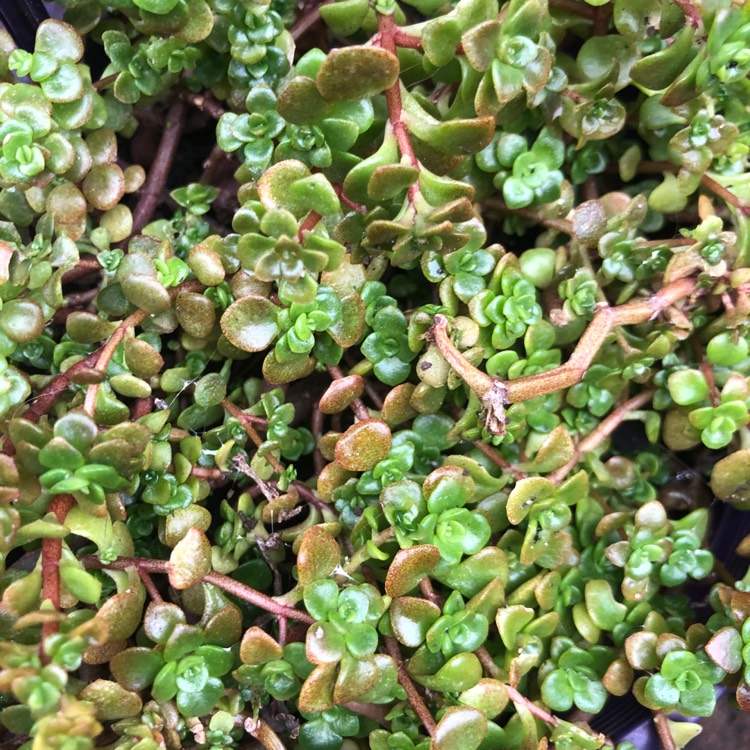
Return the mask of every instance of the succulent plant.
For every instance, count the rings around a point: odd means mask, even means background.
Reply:
[[[750,509],[750,53],[750,15],[740,2],[686,0],[333,0],[324,4],[285,0],[60,0],[27,49],[0,31],[0,745],[35,750],[239,749],[253,742],[271,750],[489,750],[500,747],[634,750],[629,742],[599,734],[575,710],[597,715],[609,700],[628,694],[653,713],[665,748],[683,747],[697,729],[666,715],[710,716],[720,683],[734,690],[739,708],[750,711],[750,572],[735,579],[710,538],[721,515]]]

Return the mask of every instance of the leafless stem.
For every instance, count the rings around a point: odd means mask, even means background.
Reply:
[[[95,368],[101,372],[105,371],[115,352],[129,330],[135,327],[148,317],[148,313],[143,310],[138,310],[122,322],[114,332],[101,351],[96,362]],[[99,383],[95,383],[88,386],[84,402],[84,410],[90,415],[94,414],[99,387]],[[169,290],[169,294],[173,300],[181,291],[197,291],[205,287],[197,281],[191,280]]]
[[[402,115],[401,81],[399,77],[392,87],[386,90],[385,94],[389,112],[389,121],[397,141],[399,150],[403,156],[415,167],[419,169],[420,165],[412,146]],[[378,21],[379,33],[377,40],[381,47],[395,55],[396,51],[396,38],[398,31],[392,15],[378,14]],[[419,192],[419,185],[417,181],[409,187],[408,192],[409,199],[413,200]]]
[[[93,87],[97,92],[107,87],[115,81],[120,73],[116,73],[105,77],[93,83]]]
[[[161,602],[163,600],[150,575],[146,570],[139,568],[138,571],[139,576],[151,599],[156,602]]]
[[[204,577],[203,582],[211,584],[260,608],[277,616],[282,616],[308,624],[313,624],[314,620],[309,614],[280,603],[273,598],[225,575],[217,572],[210,572]],[[86,556],[80,559],[86,568],[124,570],[131,566],[149,573],[167,574],[169,562],[165,560],[142,558],[122,557],[112,562],[102,563],[96,556]]]
[[[640,408],[649,402],[655,393],[652,389],[641,393],[627,400],[611,413],[589,434],[577,444],[573,457],[563,466],[546,477],[555,483],[561,482],[577,464],[581,456],[592,451],[616,429],[630,412]]]
[[[497,380],[470,364],[454,346],[447,332],[447,319],[441,315],[436,315],[433,327],[428,335],[433,339],[450,365],[478,395],[487,411],[486,424],[491,433],[503,435],[505,427],[504,405],[525,401],[535,397],[570,387],[582,379],[609,334],[615,326],[641,324],[653,319],[671,305],[695,293],[697,281],[691,278],[683,278],[667,284],[651,297],[632,301],[616,307],[600,305],[592,320],[566,363],[551,370],[509,381]]]
[[[403,664],[403,658],[401,654],[398,642],[394,637],[385,637],[385,642],[387,650],[397,665],[399,683],[404,689],[407,695],[407,699],[430,736],[433,737],[435,732],[436,724],[434,719],[413,682],[409,676]]]
[[[221,403],[224,410],[240,422],[253,443],[258,447],[263,444],[263,440],[254,427],[250,418],[237,406],[226,397]],[[274,456],[269,454],[264,457],[272,467],[276,473],[280,474],[284,472],[284,468]]]
[[[361,399],[357,398],[352,401],[349,406],[357,418],[361,421],[369,419],[370,415],[368,410],[364,403]],[[325,366],[332,379],[339,380],[344,377],[343,373],[339,367],[331,365]]]
[[[266,722],[261,719],[249,718],[245,721],[244,727],[249,734],[256,738],[265,750],[285,750],[285,746],[277,735]]]
[[[316,2],[307,12],[300,16],[291,28],[290,32],[295,42],[311,29],[320,19],[320,7],[332,0],[324,0],[321,2]]]
[[[706,174],[701,176],[701,184],[718,197],[741,212],[746,216],[750,216],[750,206],[745,204],[732,192],[715,180]]]
[[[67,388],[71,380],[76,374],[94,367],[100,354],[95,352],[83,360],[73,365],[64,372],[56,376],[35,399],[31,405],[23,414],[24,419],[34,422],[38,421],[51,407],[57,399]]]
[[[42,542],[42,599],[50,601],[57,612],[60,608],[61,596],[60,564],[62,555],[62,538],[44,538]],[[55,516],[58,522],[62,524],[75,503],[74,498],[69,494],[55,496],[50,503],[49,509]],[[42,623],[42,630],[40,644],[40,656],[46,664],[48,660],[43,648],[46,638],[58,631],[58,621],[47,621]]]
[[[505,683],[505,688],[511,701],[517,706],[522,706],[535,716],[550,726],[555,727],[558,723],[558,719],[548,712],[522,695],[515,687]],[[501,677],[500,670],[485,647],[481,646],[475,652],[480,662],[488,674],[497,679]]]
[[[225,112],[222,106],[209,94],[200,94],[184,89],[179,94],[182,99],[197,109],[209,115],[216,120],[220,119]]]
[[[186,110],[186,103],[179,96],[171,104],[167,113],[165,126],[155,159],[142,190],[141,196],[133,212],[133,233],[139,233],[150,220],[160,201],[162,193],[172,166],[178,145],[182,134]]]
[[[663,749],[664,750],[676,750],[676,745],[668,725],[668,721],[666,716],[660,712],[654,710],[653,715],[657,734]]]
[[[524,479],[526,475],[521,471],[513,466],[491,445],[479,441],[475,441],[474,446],[500,468],[504,471],[511,473],[516,480]]]

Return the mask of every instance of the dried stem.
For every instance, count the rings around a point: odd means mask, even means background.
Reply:
[[[503,435],[505,428],[505,405],[525,401],[535,397],[570,387],[581,381],[607,337],[616,326],[641,324],[653,319],[671,305],[695,293],[698,284],[694,278],[683,278],[670,283],[649,298],[632,301],[616,307],[601,304],[566,363],[551,370],[510,381],[500,381],[484,373],[469,363],[454,346],[447,332],[447,319],[441,315],[436,315],[433,327],[428,335],[433,339],[448,362],[480,398],[487,412],[486,425],[493,434]]]
[[[41,547],[42,567],[42,600],[50,601],[55,610],[59,611],[61,598],[60,587],[60,565],[62,554],[62,538],[44,538]],[[48,510],[53,513],[60,524],[64,523],[68,513],[75,503],[74,499],[70,494],[55,495],[50,504]],[[58,631],[58,621],[47,621],[42,624],[42,631],[40,643],[40,655],[45,664],[48,660],[44,650],[44,644],[47,637]]]
[[[166,184],[182,134],[187,106],[184,100],[177,97],[170,106],[167,114],[165,126],[158,150],[141,193],[141,196],[133,212],[133,233],[137,235],[151,219],[161,199],[162,192]]]
[[[211,584],[270,613],[280,617],[284,617],[308,624],[313,624],[314,620],[310,615],[278,602],[273,598],[225,575],[217,572],[210,572],[203,578],[203,582]],[[143,570],[149,573],[167,574],[169,562],[165,560],[142,558],[122,557],[113,562],[103,563],[94,556],[87,556],[80,559],[86,568],[123,570],[133,566],[139,571]]]
[[[399,683],[404,689],[407,695],[407,699],[430,736],[433,737],[435,733],[436,724],[432,715],[423,700],[420,694],[408,674],[403,664],[403,659],[398,642],[394,637],[385,637],[385,642],[388,652],[395,662],[398,670],[398,679]]]
[[[563,466],[546,477],[556,484],[563,481],[570,471],[574,469],[581,456],[592,451],[611,434],[618,427],[631,411],[637,410],[646,404],[653,398],[654,390],[647,390],[633,397],[624,402],[611,413],[589,434],[577,444],[573,457]]]
[[[242,454],[238,453],[233,459],[233,463],[239,471],[253,480],[265,498],[270,501],[278,497],[279,493],[262,479],[250,466]]]
[[[265,750],[285,750],[285,746],[277,735],[266,722],[261,719],[249,718],[245,721],[244,729],[259,742]]]

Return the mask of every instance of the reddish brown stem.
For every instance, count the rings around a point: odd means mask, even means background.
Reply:
[[[290,32],[294,41],[299,39],[313,27],[317,24],[320,19],[320,7],[332,1],[330,0],[322,0],[324,1],[314,3],[312,8],[299,18],[297,20],[291,28]]]
[[[400,152],[413,166],[419,169],[420,165],[412,146],[402,115],[401,83],[399,77],[391,88],[386,90],[386,100],[389,112],[389,121],[395,135]],[[396,51],[396,37],[399,31],[395,24],[393,16],[378,14],[379,33],[377,40],[381,47],[395,55]],[[408,191],[409,199],[413,200],[419,192],[418,181],[410,186]]]
[[[704,174],[701,178],[701,184],[718,197],[741,212],[746,216],[750,216],[750,206],[746,205],[733,193],[708,175]]]
[[[366,207],[349,199],[344,193],[342,185],[333,184],[334,189],[341,202],[351,210],[361,213],[366,213]]]
[[[349,405],[349,407],[360,421],[368,420],[370,417],[369,411],[362,400],[358,398],[353,400]],[[332,379],[337,380],[341,379],[344,377],[343,373],[339,367],[331,365],[325,366]]]
[[[129,329],[138,325],[149,315],[144,310],[138,310],[123,321],[114,332],[101,351],[94,367],[104,373],[117,348],[124,338]],[[92,383],[87,389],[84,404],[84,409],[89,415],[93,416],[95,410],[99,387],[100,383]]]
[[[505,688],[511,701],[518,707],[520,706],[526,709],[532,714],[547,724],[553,727],[557,726],[558,722],[557,718],[542,708],[525,697],[514,687],[505,682]],[[494,678],[499,679],[501,675],[500,669],[495,663],[491,656],[485,647],[481,646],[475,652],[480,662],[488,674]]]
[[[523,696],[516,688],[508,684],[504,684],[509,697],[516,707],[522,706],[537,718],[553,727],[557,726],[558,722],[557,718],[539,706]]]
[[[706,359],[705,354],[700,343],[695,338],[692,342],[692,346],[699,364],[699,367],[707,383],[709,390],[709,397],[714,408],[719,405],[721,400],[719,391],[716,384],[712,365]]]
[[[307,624],[313,624],[314,619],[308,614],[278,602],[273,598],[225,575],[217,572],[210,572],[203,578],[203,582],[211,584],[235,596],[279,617],[283,616]],[[149,573],[168,574],[168,561],[155,559],[142,558],[122,557],[113,562],[103,563],[97,558],[93,556],[87,556],[80,559],[86,568],[124,570],[131,566]]]
[[[252,422],[244,412],[227,398],[222,401],[222,406],[229,414],[240,422],[248,435],[257,448],[261,446],[264,441],[255,429]],[[276,458],[270,454],[264,457],[272,467],[276,473],[281,474],[285,469]]]
[[[62,556],[62,538],[44,538],[41,546],[42,568],[42,600],[51,602],[55,610],[60,611],[61,591],[60,572],[59,568]],[[74,498],[69,494],[54,496],[47,511],[54,513],[60,524],[64,523],[66,516],[75,503]],[[54,621],[43,622],[40,645],[40,654],[43,661],[48,662],[44,649],[44,639],[58,631],[58,622]]]
[[[669,728],[667,717],[660,712],[654,710],[653,714],[656,731],[663,750],[676,750],[676,744]]]
[[[222,106],[209,94],[200,94],[187,90],[181,90],[179,95],[183,100],[202,112],[204,112],[216,120],[220,119],[225,112]]]
[[[115,81],[120,73],[116,73],[105,77],[93,83],[92,88],[97,91],[99,91],[105,88]]]
[[[34,422],[38,421],[43,415],[47,413],[57,399],[68,387],[72,377],[81,372],[94,367],[99,356],[99,352],[94,352],[86,358],[73,365],[64,372],[56,376],[42,391],[34,400],[30,407],[23,414],[24,419]]]
[[[298,238],[301,242],[303,238],[303,232],[311,230],[322,220],[322,216],[316,212],[312,210],[300,225],[298,232]]]
[[[420,590],[424,598],[437,606],[441,606],[439,598],[433,588],[432,583],[429,577],[424,577],[419,584]]]
[[[521,471],[513,466],[491,445],[479,441],[475,441],[474,446],[500,468],[504,471],[511,473],[517,481],[527,476]]]
[[[218,468],[212,468],[193,466],[191,470],[190,475],[200,479],[204,479],[210,481],[219,481],[225,478],[224,472]]]
[[[134,403],[131,412],[131,419],[135,421],[148,414],[151,413],[154,401],[153,397],[149,396],[147,397],[137,398]]]
[[[702,24],[702,18],[699,11],[693,3],[689,0],[674,0],[675,4],[681,9],[687,20],[695,29],[699,28]]]
[[[156,602],[164,601],[163,600],[150,575],[146,570],[138,568],[138,572],[139,576],[151,599]]]
[[[548,371],[505,382],[492,377],[470,364],[454,346],[447,331],[447,319],[441,315],[436,315],[434,324],[428,335],[435,342],[450,365],[480,398],[487,412],[486,425],[492,434],[503,435],[505,428],[505,406],[573,386],[582,379],[609,334],[616,326],[641,324],[652,320],[671,305],[695,293],[697,284],[696,279],[684,278],[667,284],[651,297],[632,301],[617,307],[600,306],[565,364]]]
[[[397,47],[417,49],[422,49],[422,39],[418,36],[407,33],[397,28],[393,34],[393,41]]]
[[[592,451],[611,434],[622,422],[630,412],[640,408],[649,402],[655,393],[652,389],[641,393],[629,399],[623,403],[603,420],[593,431],[579,442],[572,458],[563,466],[546,477],[555,483],[563,481],[570,471],[574,469],[581,456]]]
[[[138,310],[123,321],[114,332],[101,351],[95,365],[97,370],[104,373],[115,352],[130,328],[134,328],[148,317],[148,313],[142,310]],[[94,415],[99,386],[99,382],[88,386],[84,402],[84,410],[90,415]],[[191,280],[169,290],[170,297],[174,299],[181,291],[200,291],[205,287],[197,280]]]
[[[398,643],[394,637],[385,637],[385,642],[387,650],[397,665],[399,683],[407,694],[407,699],[430,736],[433,737],[435,733],[436,724],[434,719],[413,682],[409,676],[403,664],[403,660]]]
[[[87,276],[96,271],[102,271],[102,267],[96,258],[89,256],[84,256],[78,261],[74,267],[64,273],[61,283],[66,284]]]
[[[140,198],[133,212],[133,233],[137,235],[151,219],[161,199],[162,193],[167,181],[182,134],[187,106],[184,100],[178,97],[173,101],[168,110],[163,133],[154,161],[142,190]]]

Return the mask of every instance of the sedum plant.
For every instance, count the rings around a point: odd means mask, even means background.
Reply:
[[[728,552],[713,536],[724,525],[747,530],[750,488],[750,6],[726,0],[57,0],[28,50],[16,44],[13,27],[0,31],[0,745],[28,750],[241,750],[491,750],[502,747],[632,750],[629,740],[602,732],[602,716],[627,695],[651,715],[664,750],[683,746],[700,728],[666,716],[710,717],[723,684],[740,710],[750,710],[750,575],[725,564]],[[750,536],[738,535],[740,557],[750,555]]]

